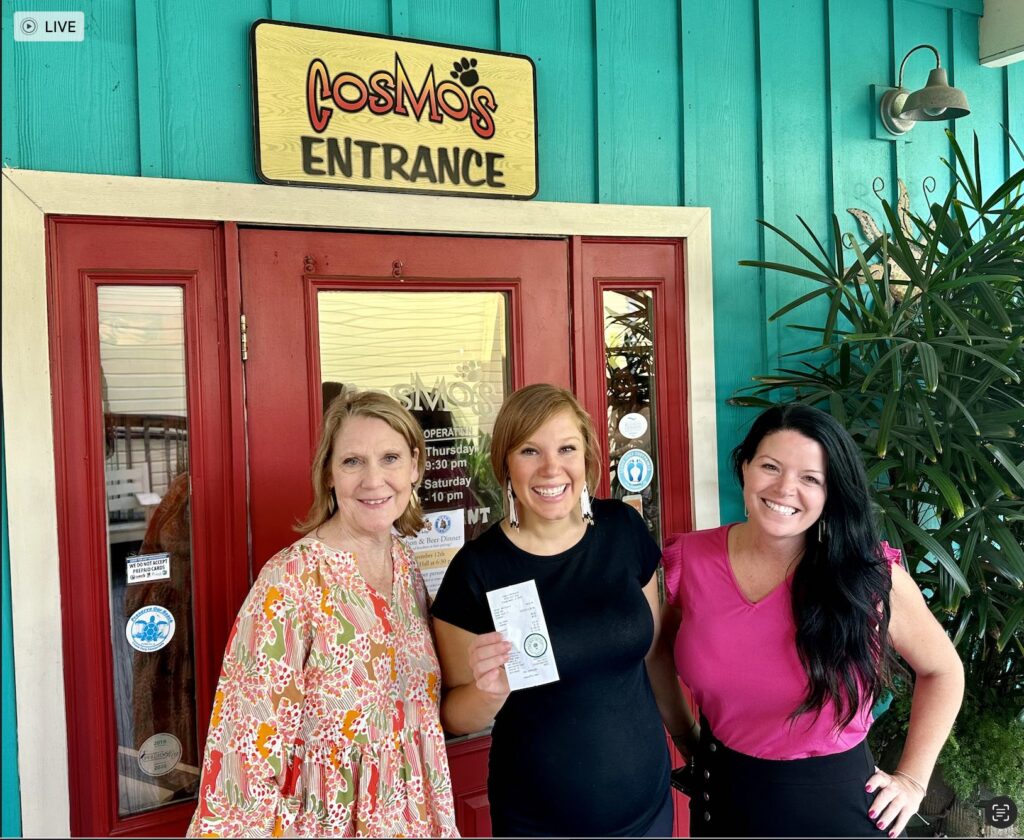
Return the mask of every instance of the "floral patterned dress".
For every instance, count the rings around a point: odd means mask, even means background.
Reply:
[[[427,593],[410,549],[396,538],[392,540],[393,598],[389,605],[359,574],[353,553],[336,550],[307,536],[277,554],[263,568],[240,611],[228,641],[213,708],[203,764],[198,806],[188,831],[188,836],[457,836],[447,758],[439,716],[440,673],[427,620]]]

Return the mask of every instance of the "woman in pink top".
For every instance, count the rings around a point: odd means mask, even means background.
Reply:
[[[937,754],[949,734],[963,695],[963,669],[957,654],[914,583],[898,563],[899,553],[879,541],[857,445],[828,413],[792,403],[764,411],[732,456],[743,492],[747,521],[672,538],[664,551],[666,602],[651,678],[666,725],[692,768],[690,832],[694,836],[897,836],[921,803]],[[899,766],[890,774],[876,768],[865,738],[872,721],[870,710],[894,673],[904,672],[898,654],[916,676],[910,729]],[[701,709],[701,723],[695,722],[679,691],[676,670]]]

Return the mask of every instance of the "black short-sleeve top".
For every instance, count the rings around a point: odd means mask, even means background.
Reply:
[[[656,571],[661,554],[637,511],[617,500],[594,500],[595,523],[574,547],[552,556],[533,555],[513,545],[498,523],[459,551],[448,568],[432,607],[434,617],[476,634],[494,631],[486,592],[533,579],[536,583],[559,673],[559,681],[513,692],[497,715],[493,728],[488,785],[492,819],[511,835],[639,835],[650,826],[667,794],[670,768],[665,735],[643,661],[653,640],[653,615],[642,590]]]

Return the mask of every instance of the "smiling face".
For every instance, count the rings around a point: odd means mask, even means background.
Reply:
[[[781,430],[763,437],[752,459],[742,465],[743,493],[750,523],[771,537],[792,537],[802,534],[817,522],[822,513],[826,498],[826,478],[827,460],[824,449],[819,443],[793,430]]]
[[[330,473],[327,484],[335,490],[338,507],[337,515],[343,528],[353,534],[378,537],[389,533],[393,524],[405,510],[409,502],[413,483],[418,479],[417,452],[411,450],[404,438],[383,420],[372,417],[356,416],[346,420],[335,436],[329,466]]]
[[[556,413],[528,436],[527,440],[512,449],[507,456],[508,472],[516,498],[516,504],[521,526],[527,528],[538,521],[549,521],[582,519],[579,513],[579,499],[586,482],[585,444],[583,435],[574,414],[567,410]]]

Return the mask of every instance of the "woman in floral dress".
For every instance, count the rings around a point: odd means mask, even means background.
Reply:
[[[439,669],[427,620],[427,593],[411,551],[392,531],[409,537],[422,527],[424,518],[414,491],[424,473],[424,439],[416,420],[394,400],[381,393],[347,391],[334,400],[327,412],[312,471],[315,500],[302,529],[306,535],[269,559],[243,604],[229,638],[214,702],[202,771],[198,804],[188,836],[457,836],[443,733],[439,721]]]

